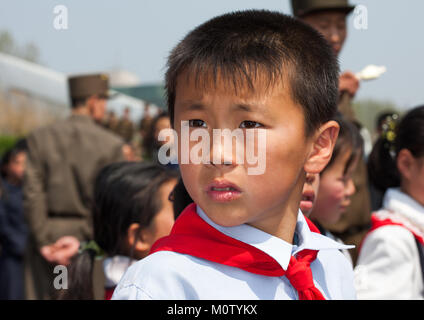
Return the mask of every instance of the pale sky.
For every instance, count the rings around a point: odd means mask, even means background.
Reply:
[[[213,1],[197,0],[71,0],[0,0],[0,29],[9,30],[20,46],[31,41],[37,45],[40,51],[40,60],[46,66],[61,72],[72,73],[108,70],[115,68],[125,69],[136,74],[144,84],[153,83],[162,81],[166,59],[170,51],[187,32],[214,16],[231,11],[256,8],[274,10],[291,14],[289,0],[217,0]],[[354,29],[354,15],[349,16],[348,25],[349,34],[340,58],[341,68],[345,70],[359,71],[368,64],[385,65],[388,72],[376,81],[362,83],[357,99],[370,98],[395,102],[400,108],[409,108],[424,103],[423,59],[424,55],[424,23],[422,17],[424,10],[424,0],[368,0],[360,1],[349,0],[353,4],[364,4],[368,10],[368,30],[358,30]],[[68,10],[68,30],[56,30],[53,26],[55,15],[52,10],[58,5],[65,5]]]

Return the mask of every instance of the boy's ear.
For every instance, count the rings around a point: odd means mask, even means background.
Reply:
[[[313,173],[311,174],[320,173],[324,169],[330,160],[332,155],[333,150],[337,139],[340,127],[338,123],[332,120],[327,122],[321,126],[317,131],[313,138],[312,149],[310,154],[304,166],[304,170],[308,173]]]
[[[134,248],[134,252],[142,252],[148,250],[149,250],[150,246],[148,242],[146,242],[145,235],[145,234],[138,223],[132,223],[129,227],[127,233],[127,237],[129,249]]]

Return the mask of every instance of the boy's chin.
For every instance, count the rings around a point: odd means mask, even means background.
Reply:
[[[249,214],[245,210],[239,209],[234,206],[226,206],[221,204],[219,205],[208,205],[204,208],[202,208],[208,217],[215,223],[221,226],[226,227],[232,227],[247,223]]]

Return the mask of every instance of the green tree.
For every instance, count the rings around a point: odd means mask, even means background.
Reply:
[[[385,101],[370,99],[360,100],[354,102],[353,107],[357,118],[362,125],[368,129],[371,133],[375,131],[376,128],[375,125],[376,120],[379,114],[383,112],[396,112],[400,114],[402,113],[397,105],[390,101]]]
[[[0,33],[0,52],[1,52],[18,57],[31,62],[39,62],[39,52],[38,48],[35,44],[31,42],[26,44],[22,46],[17,45],[16,42],[10,32],[6,30],[2,30]]]

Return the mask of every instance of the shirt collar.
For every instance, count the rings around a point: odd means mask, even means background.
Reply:
[[[199,206],[196,206],[196,212],[202,219],[217,230],[230,237],[248,244],[266,253],[279,263],[278,264],[285,270],[286,270],[290,261],[291,256],[305,249],[317,250],[330,249],[348,249],[355,246],[347,246],[339,243],[318,233],[311,232],[303,215],[299,209],[297,220],[296,229],[295,231],[299,240],[297,245],[293,245],[279,238],[246,224],[232,227],[224,227],[213,222]]]
[[[114,287],[118,284],[128,267],[136,261],[129,258],[129,257],[117,255],[112,257],[105,258],[103,262],[103,267],[105,278],[105,287],[110,288]]]
[[[424,230],[424,207],[408,195],[404,193],[398,188],[389,188],[386,192],[383,199],[383,208],[400,214],[416,225],[421,229]]]

